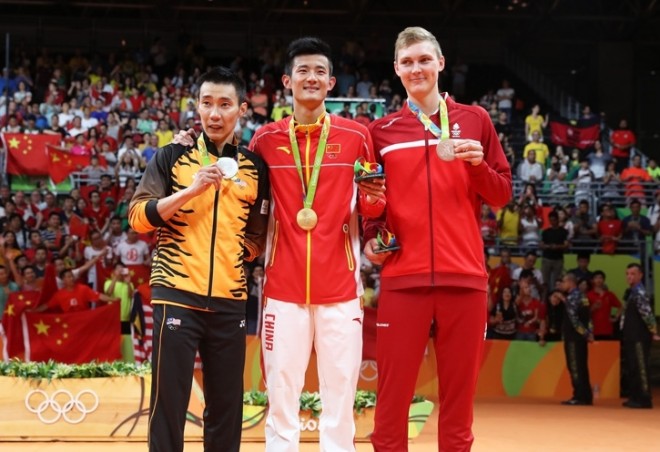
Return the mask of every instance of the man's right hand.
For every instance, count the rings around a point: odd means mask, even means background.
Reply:
[[[197,135],[194,129],[190,128],[187,130],[180,130],[175,136],[172,143],[182,145],[187,147],[195,145],[195,139]]]
[[[385,261],[392,253],[391,251],[380,253],[373,252],[379,248],[377,240],[373,238],[366,243],[364,249],[364,253],[368,260],[372,263],[376,265],[382,265]]]

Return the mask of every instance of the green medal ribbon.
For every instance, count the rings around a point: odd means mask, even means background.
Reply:
[[[422,112],[420,108],[410,101],[410,99],[407,100],[408,106],[412,112],[416,114],[418,119],[425,127],[428,130],[436,137],[440,137],[440,140],[445,140],[449,138],[449,127],[448,112],[446,102],[441,95],[439,103],[441,129],[424,113]]]
[[[208,166],[211,162],[210,160],[208,151],[204,140],[203,134],[199,134],[201,135],[197,138],[197,147],[201,154],[202,164],[202,166]]]
[[[330,117],[326,113],[313,165],[312,173],[309,182],[306,187],[305,178],[302,171],[302,166],[300,153],[295,132],[294,118],[292,118],[289,124],[289,135],[293,157],[301,181],[304,198],[303,202],[304,208],[311,209],[317,188],[322,159],[325,153],[327,140],[330,128]]]

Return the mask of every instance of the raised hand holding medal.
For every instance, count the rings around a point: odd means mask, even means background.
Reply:
[[[318,216],[312,207],[318,184],[318,181],[322,160],[326,150],[326,146],[330,128],[330,117],[326,113],[313,165],[312,172],[307,184],[302,170],[302,162],[295,132],[295,125],[292,118],[289,124],[289,135],[294,162],[301,181],[303,196],[303,208],[296,214],[296,221],[299,227],[306,231],[310,231],[315,228],[318,222]]]
[[[438,127],[422,110],[408,99],[408,107],[417,115],[418,119],[435,137],[440,138],[437,145],[436,152],[439,158],[444,161],[451,161],[456,158],[455,145],[455,141],[449,138],[449,123],[447,106],[444,99],[440,96],[439,107],[441,128]]]

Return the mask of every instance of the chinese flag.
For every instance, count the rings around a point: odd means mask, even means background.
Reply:
[[[6,360],[16,357],[22,357],[24,350],[24,346],[23,333],[21,323],[21,314],[27,309],[33,309],[38,306],[40,298],[40,291],[18,291],[16,292],[11,292],[8,296],[5,310],[2,317],[2,324],[5,334],[3,352],[3,358]]]
[[[135,287],[139,287],[144,283],[149,283],[151,268],[150,266],[140,265],[128,265],[126,266],[130,273],[131,277],[131,281]]]
[[[69,221],[69,233],[73,236],[77,236],[81,239],[86,239],[89,231],[89,226],[84,219],[77,215],[73,215]]]
[[[57,184],[67,179],[72,172],[81,171],[90,164],[90,155],[73,155],[68,150],[48,144],[47,146],[48,156],[48,171],[51,179]]]
[[[113,264],[105,265],[105,260],[106,259],[102,258],[97,261],[95,265],[96,271],[96,287],[99,288],[99,291],[102,291],[106,280],[112,277],[113,268]]]
[[[120,303],[112,303],[95,309],[68,313],[42,313],[26,312],[22,317],[22,325],[27,334],[25,341],[25,361],[46,361],[50,359],[64,363],[87,363],[93,361],[114,361],[121,358],[120,347]]]
[[[8,155],[7,160],[7,173],[15,175],[26,175],[37,176],[49,174],[49,161],[46,148],[48,144],[58,145],[61,138],[59,134],[35,134],[5,133],[3,136]]]

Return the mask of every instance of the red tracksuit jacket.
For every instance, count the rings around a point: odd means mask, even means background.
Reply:
[[[374,162],[373,146],[367,129],[362,125],[338,116],[331,115],[331,126],[325,154],[322,161],[317,190],[312,207],[318,215],[318,225],[307,233],[296,224],[296,214],[303,206],[303,195],[301,181],[295,166],[289,138],[289,123],[292,117],[268,124],[258,129],[249,147],[265,160],[268,166],[271,185],[271,213],[265,259],[264,296],[278,300],[309,304],[322,304],[353,300],[363,293],[360,277],[360,250],[358,212],[367,217],[377,217],[384,211],[384,202],[369,204],[358,192],[354,179],[354,162],[359,156]],[[322,120],[312,126],[298,126],[296,133],[303,171],[308,177],[311,173],[321,132]]]
[[[413,287],[436,286],[455,286],[486,290],[487,282],[484,252],[479,223],[480,209],[483,201],[492,206],[504,206],[512,196],[511,171],[489,116],[483,108],[458,104],[444,94],[448,109],[450,138],[479,140],[484,149],[484,161],[476,167],[459,160],[444,162],[436,154],[437,138],[423,126],[414,113],[405,104],[402,110],[375,121],[369,126],[377,156],[384,166],[388,199],[386,213],[377,220],[365,220],[365,241],[374,237],[383,223],[394,234],[402,248],[394,253],[384,263],[381,278],[381,287],[391,290]],[[439,113],[430,118],[439,126]]]

